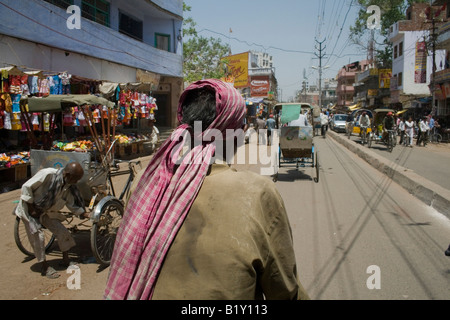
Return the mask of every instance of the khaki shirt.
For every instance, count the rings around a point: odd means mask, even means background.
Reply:
[[[250,172],[238,172],[225,165],[214,164],[211,168],[196,199],[193,204],[168,253],[162,267],[154,290],[153,299],[176,300],[236,300],[271,299],[310,299],[297,278],[291,230],[283,201],[271,180]],[[135,185],[140,180],[137,176]]]

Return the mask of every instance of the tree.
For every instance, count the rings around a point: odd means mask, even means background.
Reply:
[[[353,43],[366,48],[370,40],[373,40],[377,46],[376,53],[376,59],[380,68],[392,68],[392,45],[388,39],[390,26],[400,20],[406,20],[406,9],[414,3],[422,3],[429,2],[429,0],[358,0],[359,7],[361,7],[357,18],[354,25],[350,27],[350,37]],[[371,30],[367,28],[367,21],[372,14],[366,12],[368,7],[372,5],[377,5],[381,10],[381,28],[378,30]]]
[[[215,78],[219,79],[225,75],[226,66],[226,62],[221,59],[230,53],[230,49],[228,45],[222,43],[221,39],[217,39],[212,37],[206,38],[198,35],[195,22],[191,17],[184,19],[183,26],[183,37],[188,39],[183,42],[184,59],[183,68],[184,80],[189,83],[206,78]],[[183,12],[190,12],[192,8],[183,3]]]

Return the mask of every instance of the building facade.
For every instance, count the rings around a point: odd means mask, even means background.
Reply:
[[[434,94],[437,101],[437,104],[434,115],[441,120],[442,123],[448,127],[450,126],[450,56],[450,22],[448,22],[450,15],[450,0],[438,0],[433,3],[434,6],[440,6],[444,13],[447,21],[440,26],[437,31],[437,49],[445,50],[446,54],[445,62],[443,70],[436,72],[434,76],[434,83],[436,84],[436,88],[439,88],[440,94]]]
[[[28,70],[41,70],[45,73],[53,73],[66,72],[83,78],[113,83],[149,83],[149,90],[153,97],[157,98],[159,110],[157,120],[158,126],[176,126],[176,110],[179,97],[183,89],[183,77],[182,73],[183,59],[182,40],[181,36],[183,19],[183,0],[131,0],[127,1],[115,0],[47,0],[43,1],[31,0],[4,0],[0,5],[2,16],[0,23],[0,63],[2,67],[15,66]]]
[[[389,39],[393,46],[393,58],[391,88],[391,106],[406,109],[426,109],[430,112],[433,107],[432,98],[430,91],[431,78],[433,71],[433,54],[431,38],[432,30],[433,26],[429,11],[431,7],[426,3],[417,3],[408,8],[407,15],[408,20],[399,21],[390,27]],[[435,69],[437,73],[444,68],[445,62],[445,50],[435,50]],[[436,26],[441,22],[436,21]],[[439,9],[439,7],[433,7],[433,9]]]
[[[337,78],[337,89],[336,87],[337,102],[336,109],[340,109],[344,110],[355,103],[354,101],[355,89],[354,85],[356,82],[356,77],[357,73],[366,70],[370,64],[367,60],[363,60],[349,64],[341,68],[338,73]]]

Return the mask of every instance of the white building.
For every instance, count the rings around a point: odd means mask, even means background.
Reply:
[[[266,53],[258,52],[254,51],[250,51],[251,67],[254,68],[272,68],[273,66],[273,57]]]
[[[0,4],[0,67],[15,66],[30,70],[41,70],[45,72],[67,72],[80,77],[117,83],[130,83],[143,82],[152,84],[152,95],[157,98],[159,110],[158,117],[161,126],[176,126],[176,110],[179,97],[183,88],[182,74],[183,62],[182,42],[183,0],[17,0],[3,0]],[[81,10],[80,23],[77,27],[77,11],[67,11],[69,5],[74,5]]]
[[[430,90],[431,76],[433,72],[433,64],[432,51],[429,47],[429,43],[431,26],[426,14],[426,9],[429,5],[425,3],[421,4],[415,4],[408,9],[407,15],[410,20],[399,21],[390,27],[389,39],[393,46],[393,59],[391,84],[391,105],[402,105],[404,110],[413,107],[423,107],[423,103],[431,105],[431,95]],[[445,65],[445,50],[436,50],[436,71],[442,70]]]

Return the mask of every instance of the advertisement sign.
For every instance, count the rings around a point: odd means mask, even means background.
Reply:
[[[424,41],[422,42],[416,42],[415,63],[415,83],[426,83],[427,61],[426,43]]]
[[[379,88],[382,89],[389,89],[390,87],[390,83],[392,75],[392,70],[390,69],[380,69],[379,72]]]
[[[450,98],[450,83],[445,83],[441,85],[441,88],[442,94],[444,98],[445,99]]]
[[[249,56],[249,52],[238,54],[226,57],[222,60],[227,63],[228,67],[228,77],[234,79],[234,84],[235,88],[248,87],[248,74]]]
[[[251,96],[254,97],[267,97],[270,89],[270,83],[269,76],[252,76],[251,79],[250,85],[251,89]]]

